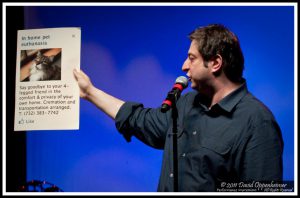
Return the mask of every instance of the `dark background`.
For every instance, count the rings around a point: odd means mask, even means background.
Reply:
[[[16,6],[9,6],[6,10],[6,64],[7,62],[6,69],[6,132],[6,153],[6,192],[16,192],[19,186],[26,184],[26,133],[22,132],[14,132],[14,112],[15,90],[16,57],[17,37],[17,30],[24,29],[24,8]]]

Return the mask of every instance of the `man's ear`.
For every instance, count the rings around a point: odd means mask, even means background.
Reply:
[[[221,73],[222,69],[222,63],[223,65],[222,56],[218,54],[210,60],[211,68],[212,73],[218,74]]]

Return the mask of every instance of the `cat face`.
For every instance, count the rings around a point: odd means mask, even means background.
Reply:
[[[41,69],[47,70],[45,69],[50,68],[52,63],[54,59],[54,56],[48,56],[50,57],[44,56],[42,55],[40,51],[38,51],[37,56],[34,60],[33,67],[36,67],[37,70],[43,70]]]
[[[37,54],[37,55],[32,64],[30,70],[30,75],[29,80],[31,81],[50,80],[60,80],[60,67],[56,65],[53,64],[54,58],[54,56],[44,56],[39,50]]]

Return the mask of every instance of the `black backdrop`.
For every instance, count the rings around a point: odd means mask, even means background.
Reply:
[[[3,75],[6,75],[6,92],[4,97],[6,97],[6,128],[3,128],[3,133],[6,133],[6,160],[5,158],[6,166],[6,192],[16,192],[18,187],[26,182],[26,133],[22,132],[14,132],[14,112],[15,90],[16,59],[17,35],[17,30],[24,28],[24,8],[19,6],[7,6],[6,9],[6,65],[2,66],[6,68],[6,73]]]

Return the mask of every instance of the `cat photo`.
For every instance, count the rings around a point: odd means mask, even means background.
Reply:
[[[61,80],[61,59],[60,57],[61,53],[59,50],[57,53],[57,49],[50,49],[46,51],[44,50],[43,49],[44,53],[43,54],[41,50],[37,50],[32,56],[34,57],[33,60],[28,63],[27,68],[29,68],[29,76],[22,80],[23,81],[42,81],[57,80]],[[45,55],[47,51],[50,55]]]

